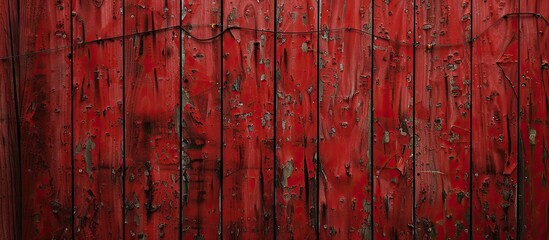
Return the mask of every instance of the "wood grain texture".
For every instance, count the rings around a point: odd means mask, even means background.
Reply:
[[[415,196],[416,218],[415,227],[417,239],[468,239],[470,232],[470,142],[470,120],[471,94],[470,47],[467,43],[470,36],[471,27],[470,4],[459,0],[435,0],[433,1],[417,1],[415,40],[420,44],[416,50],[415,75],[415,147]]]
[[[122,36],[122,1],[114,0],[101,2],[83,1],[73,0],[73,42],[74,46],[73,59],[73,86],[74,166],[74,221],[76,239],[123,239],[123,191],[122,187],[123,161],[123,66],[123,38],[103,41],[96,40]]]
[[[520,22],[519,61],[520,66],[519,73],[519,98],[519,112],[520,156],[523,172],[521,176],[523,196],[522,222],[519,239],[546,239],[549,235],[549,193],[547,182],[549,167],[549,74],[549,27],[543,19],[532,15],[521,15]],[[549,5],[546,1],[538,0],[520,0],[520,9],[521,13],[540,13],[545,19],[549,19]]]
[[[511,17],[500,19],[506,14],[518,12],[518,1],[508,1],[503,5],[498,1],[473,1],[473,36],[478,36],[473,43],[472,94],[472,139],[473,145],[471,170],[472,174],[472,239],[515,239],[517,230],[517,218],[516,214],[517,194],[517,177],[518,137],[517,132],[518,108],[518,17]]]
[[[320,238],[363,239],[371,239],[372,212],[371,151],[372,132],[371,127],[372,41],[371,35],[362,33],[358,31],[338,30],[320,32],[320,82],[321,86],[320,109],[320,139],[319,156],[321,169],[320,184]],[[322,1],[320,17],[321,30],[331,29],[352,28],[371,33],[372,29],[372,1]]]
[[[274,60],[274,34],[270,33],[245,30],[233,30],[223,36],[223,165],[223,236],[232,239],[251,239],[255,238],[266,239],[273,239],[274,235],[274,121],[274,80],[273,76]],[[273,30],[274,26],[274,1],[247,1],[225,0],[223,4],[223,24],[225,28],[233,26],[237,26],[254,29]]]
[[[71,9],[69,0],[48,1],[21,0],[16,4],[19,23],[12,30],[18,34],[18,53],[23,55],[17,59],[17,76],[21,118],[21,148],[26,150],[21,152],[22,204],[22,239],[68,239],[72,237],[72,173],[71,140],[72,136],[71,115],[71,78],[70,19]]]
[[[21,192],[20,178],[19,147],[17,109],[18,107],[14,83],[14,58],[10,58],[13,54],[12,36],[10,22],[10,18],[11,4],[6,0],[1,1],[3,6],[0,10],[0,213],[0,239],[20,239],[20,190]]]
[[[221,38],[211,41],[198,41],[182,32],[182,75],[182,120],[181,124],[183,156],[182,161],[182,218],[183,239],[217,239],[221,231],[220,213],[221,185],[220,177],[221,165],[221,126],[222,122],[221,109],[221,50]],[[221,7],[218,1],[200,0],[202,1],[184,1],[181,23],[185,29],[198,38],[208,38],[219,33],[220,27],[212,28],[210,24],[220,22]]]
[[[317,223],[317,185],[316,162],[318,138],[317,134],[318,120],[318,98],[317,69],[318,33],[290,33],[294,32],[306,32],[316,30],[318,25],[318,6],[316,1],[306,0],[291,1],[287,0],[278,0],[276,8],[276,30],[282,33],[276,35],[276,69],[275,73],[276,85],[276,196],[276,237],[282,239],[316,239],[315,227]]]
[[[414,203],[413,180],[414,176],[413,167],[413,114],[414,78],[413,74],[414,60],[413,52],[414,34],[414,14],[413,5],[408,1],[392,1],[376,0],[374,4],[374,35],[382,37],[374,39],[374,68],[373,103],[374,107],[373,124],[374,136],[373,134],[374,202],[373,214],[374,218],[374,239],[413,239],[413,212]]]
[[[124,189],[125,193],[125,238],[134,239],[175,239],[179,237],[180,221],[180,176],[179,172],[181,148],[178,124],[180,116],[180,48],[179,30],[170,26],[178,25],[180,8],[179,1],[172,0],[166,1],[149,1],[126,0],[124,10],[125,54],[124,58],[125,97],[125,151],[126,163]]]

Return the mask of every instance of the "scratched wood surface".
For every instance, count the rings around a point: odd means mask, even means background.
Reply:
[[[470,232],[470,133],[471,83],[470,60],[470,46],[466,43],[470,37],[471,26],[470,3],[459,0],[441,1],[416,2],[417,6],[415,25],[415,41],[421,44],[416,50],[415,73],[415,140],[415,226],[416,236],[422,239],[468,239]]]
[[[316,239],[317,211],[317,157],[318,97],[319,87],[317,83],[317,55],[318,49],[317,34],[306,32],[316,30],[318,25],[318,7],[316,1],[306,0],[277,0],[276,31],[285,33],[277,34],[276,39],[275,77],[276,81],[276,183],[276,236],[280,239]]]
[[[129,239],[177,239],[180,234],[180,159],[181,149],[178,125],[180,116],[180,37],[178,28],[169,28],[179,24],[179,1],[148,1],[126,0],[124,8],[124,52],[124,83],[125,145],[125,163],[124,188],[125,204],[124,209],[125,237]],[[135,34],[141,32],[151,32],[142,34]]]
[[[272,0],[246,1],[60,0],[55,1],[1,0],[0,24],[0,239],[368,239],[547,239],[549,235],[549,192],[546,187],[549,140],[549,39],[547,35],[549,2],[541,0],[472,1],[452,0],[400,1],[369,0],[359,1]]]
[[[121,38],[115,38],[122,35],[122,1],[113,0],[100,2],[84,1],[73,1],[73,42],[75,46],[73,50],[73,103],[74,191],[74,204],[75,214],[74,218],[75,238],[80,239],[96,238],[101,239],[123,239],[123,214],[122,210],[123,198],[122,180],[123,168],[123,95],[123,43]]]
[[[223,221],[223,237],[234,239],[242,238],[247,239],[257,238],[264,239],[273,239],[274,225],[274,123],[274,81],[273,77],[274,61],[274,34],[266,32],[260,32],[245,30],[234,30],[223,36],[223,87],[223,199],[222,208],[225,212],[222,217]],[[225,29],[234,26],[272,31],[274,27],[274,1],[229,1],[223,1],[223,25]]]
[[[372,213],[371,151],[372,132],[371,127],[372,41],[371,34],[365,34],[361,32],[372,33],[372,23],[371,1],[322,1],[320,17],[320,82],[321,86],[320,107],[320,136],[319,158],[321,171],[320,182],[320,237],[325,238],[358,239],[371,239]],[[354,28],[360,31],[350,31],[344,30],[322,31],[328,29],[339,29],[341,28]]]
[[[471,179],[472,183],[471,196],[471,211],[473,211],[472,226],[472,238],[477,239],[485,238],[496,239],[511,239],[516,238],[517,228],[517,219],[515,202],[517,201],[517,177],[518,137],[517,132],[518,108],[518,17],[510,16],[505,19],[501,19],[504,15],[518,11],[518,1],[508,1],[503,7],[499,1],[474,1],[472,6],[474,13],[472,17],[473,25],[473,36],[477,37],[473,44],[472,95],[472,140],[473,144],[472,153]]]
[[[25,149],[21,154],[22,204],[22,239],[69,239],[72,234],[72,177],[71,140],[72,136],[71,113],[71,78],[70,19],[71,11],[70,2],[66,0],[56,1],[45,1],[23,0],[16,3],[18,7],[15,11],[19,24],[13,26],[12,31],[18,34],[18,53],[24,55],[16,58],[18,68],[16,74],[21,115],[20,119],[21,149]]]
[[[374,2],[374,34],[380,37],[374,40],[373,117],[373,176],[374,200],[373,204],[374,228],[374,239],[413,239],[413,209],[414,203],[413,180],[414,176],[413,165],[413,108],[414,86],[413,64],[414,22],[414,14],[413,5],[406,1],[389,1],[379,0]]]
[[[546,239],[549,235],[549,190],[547,184],[549,152],[549,63],[549,35],[547,22],[533,15],[521,15],[520,21],[519,60],[519,116],[520,152],[519,158],[523,164],[520,175],[522,183],[521,190],[523,201],[521,212],[522,221],[519,238],[524,239]],[[549,17],[549,4],[541,0],[521,0],[520,5],[520,11],[526,13],[539,13],[546,18]]]
[[[20,214],[19,210],[20,198],[20,191],[19,184],[20,179],[19,162],[19,150],[17,116],[17,102],[14,81],[14,59],[6,56],[13,55],[12,37],[10,26],[10,14],[11,6],[7,0],[2,1],[3,6],[0,10],[0,212],[2,212],[0,219],[0,239],[19,239],[21,233],[19,232],[20,222]]]
[[[183,239],[216,239],[221,232],[220,211],[220,201],[221,183],[220,179],[221,163],[221,125],[222,121],[221,110],[221,64],[220,39],[203,42],[195,39],[181,31],[182,41],[182,57],[181,62],[182,74],[181,115],[182,147],[182,235]],[[220,33],[220,27],[212,28],[210,24],[220,22],[221,7],[219,2],[203,0],[201,1],[184,1],[181,14],[181,23],[184,29],[194,36],[201,38],[209,38]]]

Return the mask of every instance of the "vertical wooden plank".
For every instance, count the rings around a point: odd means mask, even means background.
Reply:
[[[123,139],[123,74],[122,59],[123,55],[122,42],[122,0],[92,1],[82,1],[72,0],[73,22],[73,42],[74,46],[73,55],[73,111],[74,117],[73,121],[74,131],[73,145],[74,149],[74,179],[75,239],[123,239],[123,217],[122,209]]]
[[[372,204],[371,161],[371,123],[372,45],[371,26],[372,16],[372,0],[356,1],[322,1],[320,23],[321,27],[320,38],[320,140],[319,155],[321,171],[320,179],[320,237],[325,238],[332,237],[346,239],[371,239],[372,220],[371,215]],[[340,30],[343,28],[350,28],[358,30]]]
[[[222,38],[217,38],[211,41],[199,41],[182,32],[183,41],[181,61],[183,74],[182,85],[182,120],[181,125],[183,150],[182,171],[182,223],[183,239],[216,239],[221,232],[220,213],[220,200],[221,134],[221,78],[220,74],[221,58],[220,46]],[[183,28],[194,36],[200,38],[209,38],[220,33],[220,27],[211,27],[211,24],[216,24],[220,22],[221,7],[219,1],[200,0],[202,1],[183,1],[182,22]]]
[[[549,193],[547,182],[549,167],[549,82],[549,27],[547,21],[549,17],[549,2],[540,0],[521,0],[520,13],[534,13],[541,14],[545,19],[528,14],[521,15],[520,24],[519,58],[520,70],[519,110],[520,116],[519,122],[520,130],[520,156],[523,166],[523,171],[521,175],[523,183],[523,204],[521,234],[518,238],[525,239],[546,239],[549,234]]]
[[[0,239],[19,239],[20,237],[20,190],[19,146],[17,116],[17,105],[16,94],[14,84],[13,57],[13,46],[10,19],[11,4],[7,0],[3,0],[1,5],[5,6],[0,9],[0,213]]]
[[[516,238],[517,224],[516,208],[517,202],[517,156],[518,149],[517,134],[518,80],[517,76],[518,64],[518,17],[510,16],[502,19],[506,14],[518,12],[518,1],[508,1],[502,6],[501,1],[472,1],[473,17],[472,15],[474,40],[473,45],[472,91],[472,140],[473,144],[472,153],[472,232],[473,239],[512,239]]]
[[[17,69],[21,118],[21,148],[26,150],[21,152],[22,202],[22,239],[67,239],[72,237],[72,201],[71,116],[71,79],[70,16],[71,12],[70,1],[66,0],[54,1],[22,0],[14,3],[18,5],[19,24],[17,29],[19,38],[19,55]]]
[[[179,237],[180,219],[179,215],[180,199],[179,167],[180,141],[178,124],[180,111],[180,81],[179,29],[170,26],[178,25],[179,19],[180,1],[173,0],[161,1],[149,1],[125,0],[124,12],[125,54],[124,58],[125,110],[125,147],[126,167],[124,188],[125,204],[125,237],[132,239],[175,239]]]
[[[373,122],[374,137],[373,142],[374,194],[374,237],[378,239],[413,239],[413,233],[413,203],[413,154],[413,76],[414,10],[412,1],[395,1],[375,0],[374,5],[374,34],[379,37],[374,39],[374,49]]]
[[[273,76],[274,34],[270,33],[251,30],[232,30],[223,36],[223,180],[223,237],[235,239],[240,238],[251,239],[255,238],[270,239],[274,238],[274,138],[274,81]],[[274,27],[274,1],[247,1],[223,0],[223,24],[225,29],[234,26],[252,29],[258,29],[272,31]]]
[[[316,159],[318,116],[318,98],[317,69],[318,33],[312,31],[318,30],[318,3],[313,0],[276,0],[276,28],[279,32],[276,37],[275,79],[276,91],[276,192],[276,232],[277,238],[284,239],[312,239],[316,237],[315,227],[317,223],[317,192]]]
[[[415,228],[417,237],[421,239],[465,239],[469,237],[470,223],[470,132],[471,83],[470,60],[470,47],[467,42],[470,36],[470,3],[459,0],[430,0],[428,1],[416,1],[417,6],[416,17],[416,41],[420,44],[416,50],[415,75],[415,130],[416,134],[415,145],[415,162],[416,179],[415,191],[416,219]]]

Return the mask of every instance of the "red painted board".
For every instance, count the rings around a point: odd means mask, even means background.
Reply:
[[[257,238],[264,239],[272,239],[274,235],[274,128],[274,103],[275,99],[273,71],[274,65],[274,34],[270,33],[247,30],[232,30],[223,35],[223,69],[222,73],[223,83],[223,195],[222,203],[223,215],[223,237],[234,239],[240,238],[249,239]],[[225,0],[223,4],[223,20],[224,28],[235,26],[253,29],[273,30],[275,17],[274,12],[274,1],[247,1]]]
[[[371,124],[372,45],[371,28],[372,14],[371,9],[372,1],[322,1],[320,17],[320,100],[320,141],[319,151],[320,173],[319,179],[320,211],[319,230],[321,238],[362,239],[371,239],[372,213],[371,152],[371,141],[372,137]],[[342,28],[350,28],[358,30],[339,30]]]
[[[549,190],[547,184],[547,180],[549,168],[549,82],[549,27],[547,21],[549,17],[549,2],[541,0],[520,0],[520,13],[538,13],[546,19],[530,15],[522,14],[520,20],[519,63],[519,84],[519,111],[520,157],[523,171],[520,175],[522,183],[523,205],[520,212],[523,220],[520,226],[520,239],[546,239],[549,234]]]
[[[374,46],[373,123],[373,153],[374,180],[373,184],[374,192],[373,214],[374,222],[374,239],[413,239],[413,203],[414,194],[413,189],[413,113],[414,79],[413,75],[414,59],[413,45],[414,41],[414,6],[407,1],[393,1],[375,0],[374,5],[374,34],[379,37],[374,38]]]
[[[12,29],[18,36],[18,53],[22,55],[17,60],[17,70],[18,92],[21,116],[20,117],[21,149],[25,149],[21,154],[22,202],[22,239],[69,239],[72,234],[72,169],[71,146],[72,131],[71,118],[71,78],[70,19],[71,9],[69,0],[49,1],[22,0],[10,2],[17,5],[18,24]]]
[[[124,177],[125,215],[125,238],[134,239],[175,239],[179,237],[180,221],[180,157],[181,152],[179,130],[178,126],[180,113],[180,38],[178,28],[167,28],[176,25],[179,21],[180,1],[148,1],[126,0],[124,8],[124,68],[125,148],[125,173]]]
[[[221,74],[221,54],[220,50],[221,42],[220,38],[210,41],[198,41],[182,31],[182,96],[181,103],[182,120],[181,124],[182,134],[182,148],[183,152],[182,165],[182,231],[183,239],[216,239],[221,232],[220,211],[220,201],[221,141]],[[221,11],[220,3],[216,1],[184,1],[181,24],[186,31],[199,38],[209,38],[220,33],[220,27],[211,27],[211,23],[219,23]]]
[[[318,21],[318,7],[316,1],[304,0],[294,1],[278,0],[276,8],[276,28],[278,32],[276,38],[275,78],[276,92],[276,179],[275,183],[276,205],[276,237],[282,239],[313,239],[317,237],[315,229],[317,222],[317,180],[316,173],[318,134],[317,136],[318,118],[318,88],[317,69],[318,33],[309,31],[317,31]]]
[[[123,161],[123,68],[122,21],[122,1],[118,0],[108,1],[72,1],[73,18],[73,108],[74,186],[74,222],[76,239],[123,239],[123,191],[122,187]]]
[[[470,143],[471,124],[470,120],[471,96],[470,46],[467,42],[470,37],[471,26],[470,3],[459,0],[437,1],[416,1],[415,40],[420,44],[416,49],[415,74],[415,124],[414,128],[416,135],[414,140],[415,154],[415,212],[416,216],[415,229],[416,237],[420,239],[468,239],[470,232]]]
[[[11,33],[10,22],[10,16],[11,4],[6,0],[1,1],[3,6],[0,10],[0,213],[0,239],[19,239],[21,236],[19,231],[20,227],[20,193],[19,142],[18,135],[17,102],[14,81],[14,62],[12,44],[13,37]]]
[[[516,208],[517,202],[517,160],[518,146],[517,119],[518,95],[518,19],[515,15],[503,18],[506,14],[518,12],[518,1],[508,1],[503,7],[500,1],[473,1],[473,35],[475,39],[473,44],[472,93],[472,144],[472,191],[472,239],[512,239],[516,238],[517,224]]]

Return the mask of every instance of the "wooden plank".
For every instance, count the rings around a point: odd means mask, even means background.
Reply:
[[[132,239],[173,239],[178,238],[180,225],[180,192],[179,173],[181,148],[178,125],[180,113],[180,48],[179,30],[170,26],[178,25],[180,8],[179,1],[172,0],[166,1],[149,1],[126,0],[124,8],[124,37],[125,119],[125,147],[126,167],[124,187],[125,205],[125,237]]]
[[[415,229],[417,238],[464,239],[468,238],[471,227],[469,218],[470,214],[470,118],[471,96],[470,47],[468,43],[471,28],[470,4],[460,0],[417,1],[415,41],[421,44],[416,48],[415,77],[415,125],[416,139],[414,139],[415,153],[415,198],[416,216]]]
[[[517,96],[518,78],[518,17],[512,16],[502,19],[505,15],[518,11],[518,1],[508,1],[503,7],[499,1],[473,1],[472,9],[474,9],[473,22],[473,34],[476,38],[473,43],[472,92],[472,141],[474,145],[472,149],[472,232],[473,239],[515,239],[517,228],[516,206],[517,202],[517,162],[518,144],[517,139],[518,100]]]
[[[19,7],[17,11],[19,23],[13,30],[19,36],[18,51],[22,56],[17,59],[17,75],[19,91],[21,119],[21,149],[27,149],[21,152],[22,204],[22,239],[66,239],[72,236],[72,181],[71,136],[72,132],[71,119],[71,78],[70,19],[71,9],[69,0],[47,1],[23,0],[18,2],[11,2]]]
[[[5,6],[0,9],[0,213],[0,239],[20,239],[20,193],[21,187],[20,183],[19,144],[18,134],[17,101],[14,83],[13,52],[12,36],[10,24],[10,18],[11,4],[7,0],[3,0],[1,5]]]
[[[276,93],[276,182],[275,186],[276,202],[276,237],[282,239],[316,239],[315,227],[317,223],[317,199],[316,152],[318,141],[317,129],[318,125],[318,93],[317,70],[318,32],[308,32],[318,30],[318,7],[316,1],[306,0],[278,0],[276,8],[276,28],[278,32],[276,39],[275,77]]]
[[[373,184],[374,192],[374,205],[373,209],[374,223],[374,239],[413,239],[413,233],[413,203],[414,196],[413,187],[413,111],[414,81],[413,71],[414,15],[413,5],[406,1],[395,1],[375,0],[374,5],[374,34],[379,37],[374,40],[374,74],[373,97],[374,112],[373,119],[373,154],[374,180]]]
[[[223,200],[222,205],[223,213],[223,236],[234,239],[240,238],[249,239],[257,238],[264,239],[272,239],[274,235],[274,137],[274,81],[273,77],[274,57],[274,34],[249,30],[233,30],[223,36],[223,181]],[[225,0],[223,4],[223,24],[225,28],[236,26],[253,29],[272,31],[274,27],[274,1],[245,1]]]
[[[122,0],[108,0],[106,1],[73,1],[73,42],[75,46],[73,51],[73,122],[74,130],[73,134],[74,158],[74,212],[75,239],[123,239],[123,191],[122,187],[123,161],[123,73],[122,60],[123,54],[122,37]]]
[[[371,125],[372,43],[372,36],[361,31],[371,33],[372,1],[322,1],[320,17],[320,85],[320,141],[319,154],[321,173],[319,177],[320,185],[320,238],[363,239],[371,239],[372,213],[371,150],[371,142],[372,136]],[[342,28],[360,29],[360,31],[332,30]]]
[[[183,150],[182,167],[182,202],[182,223],[183,239],[216,239],[221,232],[220,211],[220,204],[221,138],[221,75],[221,54],[220,50],[221,42],[220,38],[210,41],[198,41],[183,33],[182,72],[183,76],[182,83],[182,146]],[[219,33],[221,28],[217,27],[211,27],[211,23],[220,23],[221,7],[217,1],[205,1],[184,1],[181,23],[186,31],[199,38],[209,38]]]
[[[549,193],[547,182],[549,167],[549,81],[549,27],[546,19],[549,19],[549,2],[540,0],[522,0],[520,4],[520,13],[540,13],[545,19],[529,14],[523,14],[520,19],[519,64],[520,64],[519,111],[520,156],[523,173],[520,174],[522,183],[523,207],[521,213],[523,219],[519,239],[546,239],[549,234]]]

